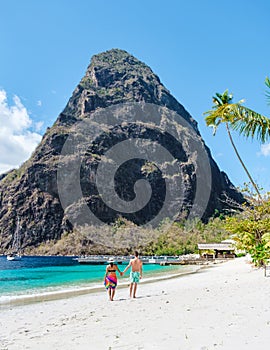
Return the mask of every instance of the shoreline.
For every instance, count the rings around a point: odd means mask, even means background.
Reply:
[[[65,288],[58,289],[51,291],[42,291],[36,294],[29,294],[0,296],[0,310],[2,310],[14,306],[20,306],[29,304],[33,303],[37,303],[56,300],[66,299],[88,294],[97,293],[101,293],[105,291],[105,287],[101,284],[97,285],[94,281],[92,286],[84,286],[84,284],[80,287],[74,287],[68,286]],[[150,277],[143,278],[140,282],[140,284],[148,284],[170,279],[177,278],[190,274],[197,273],[202,269],[211,267],[213,265],[206,265],[208,266],[200,265],[189,265],[191,266],[186,265],[190,270],[187,269],[183,271],[171,272],[167,275],[164,270],[164,272],[159,272]],[[125,282],[118,278],[118,282],[117,289],[127,288],[129,284],[128,277]]]
[[[4,350],[33,349],[46,350],[50,348],[57,350],[71,349],[86,350],[90,349],[99,350],[165,350],[169,348],[173,350],[244,350],[265,349],[270,341],[270,278],[265,277],[262,269],[255,268],[242,257],[225,263],[208,266],[214,268],[202,268],[199,272],[165,280],[139,284],[136,299],[129,299],[129,288],[120,288],[116,290],[115,302],[108,301],[107,291],[87,294],[70,298],[34,303],[13,307],[1,311],[0,325],[1,329],[0,340],[0,348]]]

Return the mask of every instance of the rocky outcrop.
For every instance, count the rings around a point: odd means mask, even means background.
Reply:
[[[48,128],[41,142],[29,160],[18,169],[0,176],[0,246],[3,252],[11,246],[17,216],[21,217],[22,247],[37,246],[41,243],[51,240],[59,240],[63,233],[72,231],[75,225],[93,224],[93,222],[84,222],[86,206],[100,222],[111,223],[121,216],[139,225],[147,224],[161,212],[166,197],[168,180],[171,186],[179,189],[179,193],[175,193],[171,208],[176,208],[178,219],[188,217],[194,207],[194,200],[201,217],[205,220],[217,211],[222,212],[230,209],[227,198],[237,202],[243,202],[243,198],[234,187],[225,173],[221,172],[212,158],[199,133],[196,122],[178,101],[170,94],[150,68],[125,51],[116,49],[93,56],[85,75],[76,88],[66,106],[52,127]],[[139,180],[147,181],[151,188],[151,198],[140,210],[123,212],[109,206],[100,193],[96,182],[98,167],[102,159],[109,161],[107,153],[110,148],[131,138],[138,147],[144,139],[155,145],[159,143],[166,148],[177,162],[180,170],[178,174],[166,177],[163,173],[164,169],[169,173],[173,161],[163,161],[157,166],[143,156],[126,160],[117,171],[113,187],[119,198],[127,203],[134,201],[136,195],[133,185]],[[70,174],[64,173],[66,179],[74,170],[72,164],[78,166],[75,159],[82,150],[83,158],[79,164],[80,168],[79,174],[82,198],[74,198],[72,182],[64,191],[72,196],[68,199],[59,200],[59,165],[65,165]],[[198,173],[198,165],[192,144],[194,139],[205,150],[210,168]],[[207,203],[202,204],[196,197],[199,181],[205,181],[208,192]],[[71,136],[77,140],[75,150],[63,157],[63,149]],[[77,129],[77,125],[90,120],[91,137],[85,135],[84,130]],[[94,134],[94,127],[98,123],[99,113],[102,114],[103,133]],[[102,112],[109,110],[114,116],[114,124],[105,122]],[[146,111],[149,106],[155,106],[146,122],[142,122],[140,113]],[[128,118],[124,121],[120,116],[123,106],[127,105],[129,110]],[[158,123],[153,125],[152,113],[157,114]],[[174,130],[172,134],[163,128],[164,123]],[[167,123],[168,112],[174,113],[172,119]],[[87,140],[87,149],[82,146]]]

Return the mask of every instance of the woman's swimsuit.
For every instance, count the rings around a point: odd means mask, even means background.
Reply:
[[[108,275],[105,277],[104,284],[106,289],[115,289],[117,285],[117,281],[116,270],[114,269],[107,270]]]

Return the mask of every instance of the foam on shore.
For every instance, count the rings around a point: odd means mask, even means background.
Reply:
[[[181,274],[179,278],[147,279],[138,288],[136,299],[130,299],[128,288],[120,287],[117,291],[113,302],[109,301],[106,291],[40,303],[29,303],[19,306],[1,309],[0,329],[1,327],[0,347],[8,350],[29,349],[90,349],[100,350],[109,349],[113,350],[120,349],[131,350],[135,349],[154,350],[180,349],[191,350],[229,350],[234,349],[245,350],[264,349],[270,342],[270,278],[265,277],[262,269],[255,268],[244,259],[240,258],[220,264],[215,264],[210,268],[200,269],[197,273]]]
[[[56,288],[49,287],[44,289],[31,291],[28,293],[17,295],[8,295],[0,296],[0,309],[12,306],[21,305],[32,303],[54,300],[70,298],[76,296],[87,294],[100,292],[104,292],[104,288],[103,284],[92,283],[89,285],[81,284],[77,286],[72,285],[64,287],[63,286]],[[140,285],[141,284],[151,283],[178,277],[198,272],[203,266],[194,265],[190,266],[186,266],[184,270],[172,272],[167,274],[160,272],[153,274],[153,276],[145,277],[140,281]],[[124,278],[122,281],[119,277],[117,288],[124,288],[128,286],[129,282],[128,278]]]

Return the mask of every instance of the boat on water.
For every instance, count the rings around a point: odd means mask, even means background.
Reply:
[[[150,264],[157,264],[172,263],[179,262],[179,257],[177,256],[153,256],[147,259],[149,260],[145,262],[147,263]]]
[[[7,255],[7,260],[10,261],[17,261],[21,259],[21,248],[20,229],[20,220],[18,216],[17,223],[13,239],[12,248],[12,252],[11,253]]]
[[[21,259],[21,255],[17,253],[11,253],[13,254],[8,254],[7,256],[7,260],[10,261],[19,260]]]

